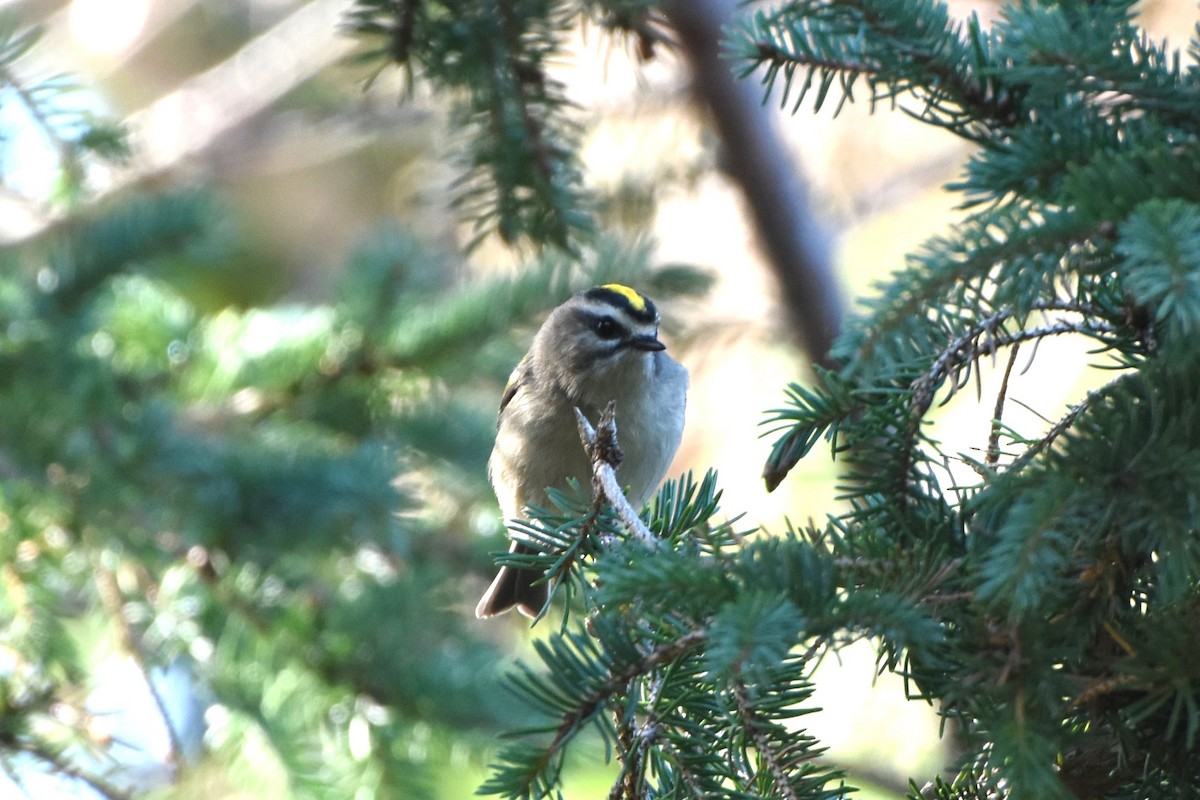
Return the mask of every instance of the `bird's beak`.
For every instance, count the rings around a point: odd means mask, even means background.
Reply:
[[[631,338],[628,343],[630,347],[638,350],[650,352],[657,351],[662,351],[666,349],[666,345],[652,335],[639,335]]]

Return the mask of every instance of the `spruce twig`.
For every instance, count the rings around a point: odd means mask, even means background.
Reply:
[[[1002,417],[1012,371],[1020,349],[1019,344],[1015,344],[1012,348],[995,402],[989,437],[985,457],[985,465],[992,467],[997,465],[1000,455],[999,439],[1002,431]]]
[[[705,641],[707,633],[704,629],[697,629],[683,635],[672,641],[666,642],[643,654],[642,658],[611,674],[608,678],[579,700],[571,711],[563,716],[555,731],[555,735],[543,753],[543,762],[549,763],[553,755],[559,752],[577,732],[581,723],[591,718],[603,704],[610,701],[615,695],[628,690],[633,681],[681,657]]]
[[[615,472],[623,457],[617,442],[617,432],[615,418],[615,401],[610,401],[602,412],[595,429],[578,407],[574,408],[582,441],[592,461],[593,469],[593,489],[596,495],[605,497],[626,528],[641,541],[651,547],[657,547],[659,541],[649,529],[629,502],[620,486]]]
[[[746,687],[740,679],[735,679],[732,684],[732,690],[742,722],[743,727],[753,743],[759,755],[766,764],[779,796],[785,800],[801,800],[789,782],[783,754],[777,751],[775,743],[763,733],[761,719],[751,704]]]

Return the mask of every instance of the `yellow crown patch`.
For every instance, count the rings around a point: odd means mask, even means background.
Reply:
[[[601,288],[614,292],[624,297],[636,313],[641,313],[646,310],[646,298],[635,290],[622,284],[612,283],[604,284]]]

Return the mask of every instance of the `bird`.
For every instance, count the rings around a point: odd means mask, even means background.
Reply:
[[[592,464],[579,438],[576,407],[593,422],[609,401],[614,401],[623,458],[616,473],[632,507],[642,509],[663,479],[681,442],[689,381],[688,370],[669,355],[659,336],[660,315],[652,300],[624,284],[609,283],[582,290],[554,309],[536,333],[530,348],[512,372],[500,401],[495,444],[488,462],[489,478],[506,521],[528,519],[528,507],[550,507],[547,488],[566,488],[570,478],[585,486],[591,482]],[[539,618],[549,599],[549,586],[537,570],[503,565],[475,608],[476,618],[494,617],[515,607],[526,617]],[[532,546],[514,537],[509,552],[537,552]]]

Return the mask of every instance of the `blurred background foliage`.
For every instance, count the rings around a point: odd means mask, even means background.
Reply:
[[[512,153],[471,150],[485,94],[462,89],[494,76],[432,61],[438,43],[385,30],[370,34],[372,4],[325,0],[18,0],[0,3],[0,660],[0,791],[39,797],[466,797],[481,782],[499,731],[518,727],[524,711],[498,680],[533,635],[517,620],[478,624],[468,612],[504,539],[484,471],[501,386],[543,313],[581,285],[627,280],[663,302],[669,339],[694,373],[687,434],[675,470],[714,465],[722,470],[726,506],[769,528],[829,512],[835,489],[826,465],[804,462],[782,491],[767,497],[757,476],[768,449],[755,428],[785,382],[804,372],[791,317],[735,187],[710,117],[691,102],[689,63],[650,29],[627,28],[595,6],[538,37],[568,36],[569,52],[546,50],[527,89],[577,104],[513,170],[542,177],[503,195],[485,173]],[[849,106],[840,119],[799,117],[788,124],[786,170],[805,176],[839,271],[840,294],[856,297],[956,214],[940,185],[955,177],[965,146],[903,118]],[[885,784],[938,766],[937,720],[923,708],[892,714],[903,693],[861,701],[874,667],[851,652],[816,697],[832,711],[809,724],[855,774]],[[1040,387],[1035,403],[1052,415],[1089,380],[1068,345],[1053,391]],[[1156,35],[1188,30],[1192,8],[1185,2],[1146,2],[1142,22]],[[370,57],[380,47],[418,60],[427,82]],[[986,415],[946,409],[947,430],[987,431]],[[590,782],[596,765],[581,764],[569,791],[594,798],[610,781]],[[954,3],[952,14],[994,13],[987,3]]]

